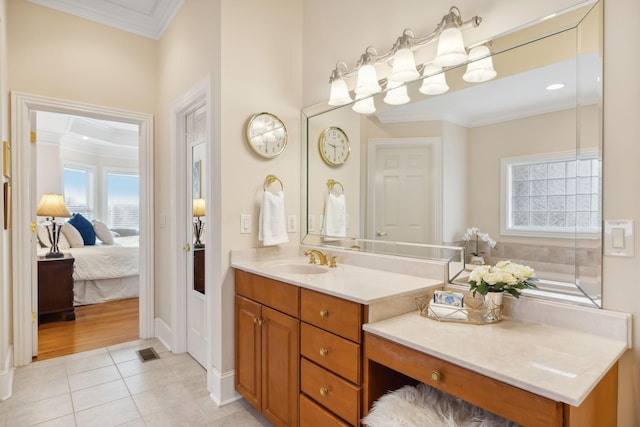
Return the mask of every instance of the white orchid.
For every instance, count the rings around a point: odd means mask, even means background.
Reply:
[[[479,256],[481,252],[479,252],[478,247],[479,238],[480,239],[486,242],[491,248],[495,248],[497,242],[489,236],[488,233],[483,233],[476,227],[471,227],[466,230],[463,236],[463,240],[468,243],[475,235],[475,251],[471,255]]]

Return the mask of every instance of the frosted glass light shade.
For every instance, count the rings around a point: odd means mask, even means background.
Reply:
[[[366,64],[361,66],[358,71],[357,79],[357,83],[355,91],[357,95],[367,96],[381,91],[381,88],[378,82],[377,74],[374,66],[370,64]]]
[[[494,68],[490,52],[487,46],[481,45],[471,49],[469,53],[469,60],[474,62],[471,62],[467,65],[467,69],[463,76],[463,80],[473,83],[478,83],[487,81],[493,79],[497,74]]]
[[[389,80],[387,86],[388,90],[385,97],[383,101],[387,104],[392,105],[400,105],[408,103],[410,101],[410,97],[408,95],[406,86],[401,83]]]
[[[436,57],[432,63],[441,67],[446,67],[455,66],[465,62],[467,60],[468,56],[465,49],[462,33],[460,29],[456,27],[450,27],[442,31],[439,38]]]
[[[355,112],[362,114],[373,114],[376,110],[373,97],[367,97],[356,101],[352,108]]]
[[[343,78],[339,78],[331,81],[330,98],[328,104],[334,106],[338,106],[347,104],[353,101],[352,100],[346,83]]]
[[[427,64],[424,69],[423,73],[424,79],[419,91],[424,94],[429,95],[438,95],[447,92],[449,89],[445,75],[442,71],[442,68],[433,64]]]
[[[395,53],[393,59],[393,68],[391,73],[388,78],[391,81],[403,83],[416,80],[420,75],[416,68],[415,60],[413,52],[408,48],[402,48]]]

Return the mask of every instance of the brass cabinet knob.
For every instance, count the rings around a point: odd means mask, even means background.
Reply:
[[[323,310],[320,310],[320,316],[324,318],[327,318],[329,314],[329,311],[325,309],[321,309]]]
[[[431,374],[431,380],[432,380],[436,382],[440,382],[442,377],[440,372],[436,371],[432,371]]]
[[[326,357],[328,354],[328,349],[326,348],[321,348],[319,351],[320,355],[324,357]]]
[[[264,322],[264,320],[262,318],[258,317],[254,317],[253,321],[254,323],[255,324],[261,326]]]
[[[319,391],[322,396],[327,396],[329,391],[328,388],[324,387],[321,387]]]

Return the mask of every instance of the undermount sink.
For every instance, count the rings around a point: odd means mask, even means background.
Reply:
[[[270,264],[269,267],[273,272],[284,274],[323,274],[328,272],[328,269],[324,267],[318,265],[301,263],[294,263],[280,262],[278,263]]]

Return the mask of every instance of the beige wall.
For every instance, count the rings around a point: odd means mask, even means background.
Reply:
[[[0,278],[0,399],[6,398],[9,391],[10,373],[7,365],[11,359],[9,352],[12,339],[12,323],[11,319],[13,314],[11,303],[12,294],[11,289],[11,272],[10,231],[5,231],[3,227],[0,243],[0,255],[2,270]],[[9,114],[8,108],[7,69],[7,30],[6,25],[7,19],[6,0],[0,0],[0,136],[3,141],[9,141],[9,135],[10,129],[8,124]],[[0,213],[0,223],[4,223],[4,209]],[[6,178],[2,177],[2,183],[6,182]]]
[[[10,0],[8,4],[8,37],[10,61],[8,60],[9,90],[25,92],[34,94],[147,113],[153,113],[155,109],[157,83],[156,78],[157,58],[155,41],[33,4],[25,0]]]

